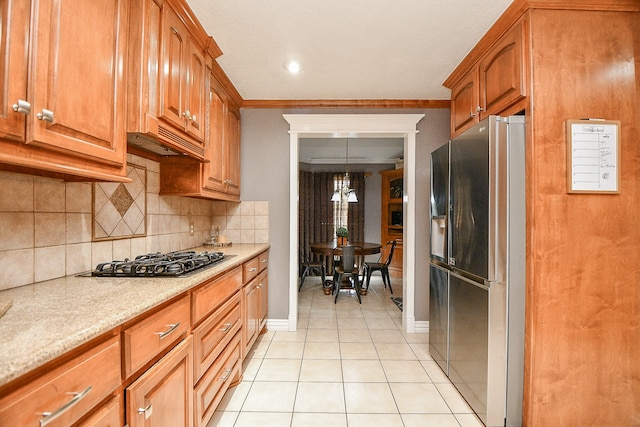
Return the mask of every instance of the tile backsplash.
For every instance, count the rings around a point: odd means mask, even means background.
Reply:
[[[147,252],[165,252],[197,247],[210,238],[213,224],[218,224],[221,234],[228,235],[228,241],[236,243],[267,243],[269,238],[268,227],[268,203],[260,201],[223,202],[173,196],[160,196],[159,163],[129,154],[128,161],[133,167],[146,168],[146,236],[97,241],[93,239],[92,183],[66,183],[59,180],[5,172],[0,172],[0,267],[3,273],[0,279],[0,290],[88,271],[101,262],[132,257]],[[190,223],[194,224],[194,236],[190,235]]]

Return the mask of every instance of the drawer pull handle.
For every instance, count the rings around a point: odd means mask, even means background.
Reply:
[[[257,270],[257,268],[251,268],[247,271],[252,272],[258,271]]]
[[[149,404],[147,407],[143,408],[141,407],[137,409],[138,414],[143,414],[145,415],[145,419],[148,419],[152,414],[152,404]]]
[[[226,333],[233,327],[233,323],[227,323],[223,324],[224,328],[220,329],[221,332]]]
[[[232,370],[230,369],[225,369],[224,374],[224,375],[219,378],[224,382],[228,379],[230,375]]]
[[[42,111],[38,113],[37,114],[36,116],[38,120],[45,121],[50,123],[54,123],[54,115],[53,111],[46,109],[42,109]]]
[[[156,332],[157,336],[158,335],[161,340],[173,332],[180,326],[180,322],[178,322],[178,323],[166,325],[167,327],[168,325],[169,329],[163,332]]]
[[[43,419],[40,420],[40,427],[44,427],[55,420],[58,417],[66,411],[78,403],[92,390],[92,386],[88,386],[84,391],[80,392],[72,392],[66,393],[74,395],[72,399],[56,410],[52,412],[46,412],[42,413]]]
[[[268,259],[263,259],[262,258],[261,263],[267,263],[268,261]]]

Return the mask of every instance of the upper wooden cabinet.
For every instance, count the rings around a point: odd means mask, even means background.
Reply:
[[[165,6],[163,12],[162,53],[160,83],[161,98],[160,109],[160,117],[169,123],[173,124],[178,130],[186,133],[201,143],[204,141],[204,134],[205,108],[204,104],[205,94],[205,63],[203,54],[176,13],[171,7]]]
[[[0,97],[3,101],[0,111],[0,163],[16,166],[22,171],[50,171],[69,176],[99,180],[126,181],[126,165],[125,100],[124,64],[127,45],[129,0],[100,0],[88,2],[81,0],[47,0],[32,2],[7,0],[0,5],[1,57]]]
[[[204,31],[184,2],[176,1],[132,0],[130,29],[131,39],[129,52],[128,117],[127,129],[130,144],[154,151],[159,154],[184,154],[203,161],[206,156],[205,142],[206,132],[206,66],[219,52],[215,43]],[[165,152],[157,147],[156,143],[168,148]]]
[[[527,96],[527,60],[526,49],[528,37],[527,30],[528,21],[522,20],[516,24],[481,57],[477,64],[470,69],[460,78],[453,82],[449,79],[444,85],[451,84],[451,135],[455,136],[491,114],[498,114]]]
[[[240,114],[237,106],[213,74],[212,72],[209,76],[207,112],[208,116],[207,128],[208,134],[205,162],[198,162],[182,157],[174,156],[165,158],[161,164],[161,184],[160,193],[167,195],[179,195],[233,201],[239,201],[240,191]]]

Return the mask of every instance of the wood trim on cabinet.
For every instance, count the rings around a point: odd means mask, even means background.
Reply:
[[[346,100],[316,99],[314,100],[245,100],[241,103],[242,108],[262,108],[266,109],[289,108],[378,108],[390,109],[399,108],[405,109],[408,108],[450,108],[450,100],[402,100],[388,99],[366,100]]]

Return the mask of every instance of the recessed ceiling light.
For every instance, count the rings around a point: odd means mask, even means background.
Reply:
[[[298,73],[302,68],[300,64],[296,61],[290,61],[286,63],[285,62],[284,67],[285,69],[294,74]]]

